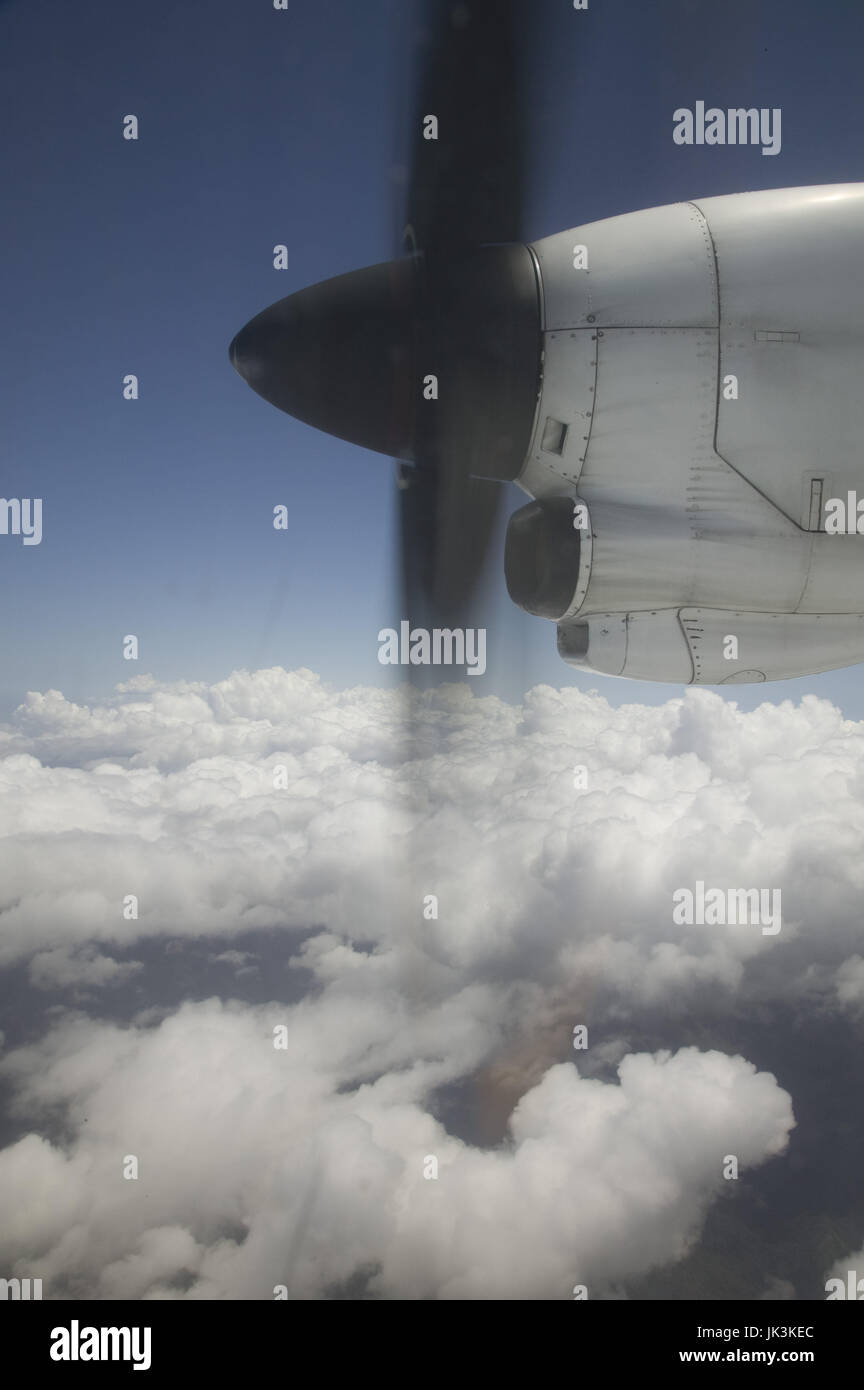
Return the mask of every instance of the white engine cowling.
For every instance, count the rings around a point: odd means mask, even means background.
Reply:
[[[557,530],[545,574],[513,540],[508,585],[516,602],[559,623],[559,648],[565,659],[610,674],[702,683],[781,679],[864,660],[864,541],[858,534],[826,535],[823,516],[829,498],[864,495],[864,279],[859,272],[864,239],[864,184],[738,194],[636,212],[558,234],[532,245],[541,282],[543,349],[541,388],[529,452],[517,483],[538,502],[558,511]],[[583,503],[590,521],[566,534],[565,511]],[[726,637],[737,638],[741,660],[723,654]],[[531,577],[547,599],[532,607]],[[534,526],[538,536],[550,527],[551,510]]]
[[[864,615],[768,614],[687,608],[648,612],[602,614],[558,624],[558,651],[566,663],[611,676],[707,685],[753,683],[798,677],[864,660]]]

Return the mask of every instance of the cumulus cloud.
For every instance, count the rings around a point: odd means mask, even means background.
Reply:
[[[220,952],[212,957],[213,962],[226,965],[233,968],[237,975],[247,974],[257,971],[258,967],[253,954],[245,951],[238,951],[233,949]]]
[[[782,1152],[792,1123],[790,1096],[742,1056],[684,1046],[671,1053],[628,1043],[628,1020],[653,1009],[680,1019],[705,996],[730,1013],[767,1003],[840,1012],[860,1009],[860,839],[864,824],[864,733],[824,700],[766,705],[749,714],[706,690],[654,707],[611,707],[594,693],[537,687],[518,708],[454,685],[407,698],[399,690],[329,690],[310,671],[237,672],[213,686],[135,678],[102,706],[79,707],[54,691],[29,697],[0,735],[0,960],[29,967],[33,984],[57,990],[118,982],[119,957],[149,942],[205,939],[229,986],[252,973],[279,983],[271,964],[245,952],[244,933],[269,928],[312,987],[295,1005],[200,1001],[120,1027],[82,1014],[55,1012],[43,1039],[6,1055],[22,1137],[0,1155],[5,1262],[52,1280],[56,1289],[107,1297],[269,1297],[274,1283],[311,1298],[360,1277],[377,1297],[565,1297],[578,1281],[600,1291],[683,1255],[697,1235],[708,1204],[723,1190],[722,1159],[735,1153],[745,1170]],[[695,884],[782,890],[783,930],[770,938],[753,926],[675,925],[672,893]],[[470,1082],[477,1107],[498,1114],[498,1135],[488,1144],[457,1137],[440,1117],[441,1094]],[[591,1016],[589,1050],[574,1052],[569,1035]],[[126,1154],[141,1160],[138,1182],[121,1177]],[[439,1179],[423,1178],[424,1156],[437,1157]],[[273,1027],[285,1024],[287,1049],[273,1048]]]
[[[482,1051],[483,1027],[471,1024],[470,1000],[464,1003],[462,1044],[445,1060],[431,1055],[446,1042],[444,1019],[403,1020],[394,1032],[392,1016],[334,990],[287,1013],[208,1001],[186,1006],[154,1028],[118,1029],[69,1018],[40,1045],[18,1050],[3,1066],[33,1107],[65,1105],[77,1139],[65,1148],[30,1134],[0,1153],[0,1189],[8,1206],[0,1237],[0,1260],[38,1271],[56,1296],[228,1298],[270,1298],[279,1284],[294,1298],[316,1298],[360,1270],[369,1271],[369,1292],[385,1298],[566,1298],[579,1282],[595,1295],[617,1279],[681,1256],[695,1236],[707,1204],[723,1185],[723,1158],[733,1152],[745,1168],[783,1150],[792,1121],[789,1096],[742,1058],[695,1050],[626,1056],[616,1085],[583,1078],[572,1064],[554,1065],[516,1105],[507,1141],[493,1151],[471,1147],[450,1135],[425,1109],[430,1082]],[[375,1081],[344,1091],[360,1050],[389,1058],[389,1070]],[[138,1181],[124,1180],[122,1166],[131,1154],[139,1161]],[[273,1048],[273,1029],[286,1023],[288,1047]],[[438,1178],[425,1177],[430,1158],[438,1162]]]
[[[54,692],[30,696],[2,735],[0,835],[0,960],[9,964],[39,952],[128,945],[147,936],[233,936],[247,929],[324,926],[332,936],[314,946],[306,964],[323,976],[340,965],[341,942],[374,940],[381,970],[422,968],[438,981],[457,971],[476,979],[498,971],[548,987],[552,981],[660,1003],[701,989],[792,993],[841,1007],[857,1004],[858,905],[864,881],[858,846],[864,829],[864,732],[815,697],[745,713],[708,691],[693,691],[660,707],[611,707],[595,694],[538,687],[517,708],[454,685],[418,697],[410,726],[401,691],[329,691],[309,671],[232,674],[218,685],[160,685],[141,677],[108,705],[85,710]],[[766,937],[757,926],[679,926],[672,922],[672,893],[702,880],[708,886],[782,890],[782,930]],[[434,927],[421,909],[429,894],[439,899]],[[122,910],[127,894],[138,900],[137,918]],[[588,786],[576,788],[573,767],[584,767]]]
[[[859,955],[854,955],[847,960],[838,968],[835,983],[837,997],[841,1004],[854,1008],[864,1007],[864,959]]]
[[[29,967],[30,980],[35,988],[46,990],[60,989],[72,986],[86,986],[91,988],[120,983],[129,979],[142,968],[139,962],[120,962],[95,950],[92,946],[85,946],[78,950],[71,950],[61,947],[39,953],[32,958]]]

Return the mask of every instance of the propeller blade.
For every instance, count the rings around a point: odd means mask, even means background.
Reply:
[[[414,469],[406,471],[399,497],[400,545],[404,605],[411,614],[421,609],[451,624],[458,623],[481,584],[504,488],[471,475],[502,478],[515,477],[514,452],[527,444],[522,423],[505,419],[503,431],[475,393],[481,380],[494,383],[494,395],[505,410],[510,386],[515,392],[522,421],[525,417],[524,380],[533,386],[537,364],[526,359],[537,351],[527,320],[533,313],[537,290],[528,266],[500,262],[487,269],[470,253],[485,245],[518,241],[522,229],[522,184],[514,4],[507,0],[449,0],[433,6],[420,57],[422,68],[405,209],[406,240],[421,261],[426,301],[447,332],[423,332],[419,339],[428,359],[417,363],[422,381],[435,376],[440,402],[424,399],[418,403]],[[525,314],[509,316],[498,298],[515,290]],[[471,279],[487,279],[482,294]]]
[[[521,238],[522,183],[514,5],[511,0],[447,0],[431,7],[433,13],[421,54],[420,97],[415,119],[406,212],[416,248],[429,259],[443,257],[461,248]]]

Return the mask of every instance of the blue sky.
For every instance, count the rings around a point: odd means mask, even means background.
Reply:
[[[319,434],[265,405],[229,367],[228,342],[254,313],[297,288],[392,255],[411,99],[406,65],[415,0],[293,0],[284,14],[268,0],[0,0],[3,369],[0,373],[0,494],[45,499],[43,544],[0,536],[0,721],[33,689],[99,702],[134,675],[216,682],[236,668],[309,666],[338,689],[323,695],[303,679],[236,676],[209,707],[189,693],[78,721],[54,701],[10,733],[0,820],[1,999],[15,1103],[3,1117],[0,1194],[12,1214],[9,1273],[44,1249],[48,1297],[269,1298],[277,1279],[296,1297],[568,1297],[584,1266],[603,1299],[821,1298],[829,1268],[863,1267],[860,1108],[862,730],[787,708],[733,719],[715,703],[655,712],[682,688],[582,676],[557,660],[554,628],[510,606],[499,565],[478,609],[489,630],[489,674],[466,685],[515,700],[536,683],[600,690],[618,709],[574,695],[535,699],[521,732],[511,711],[431,709],[407,743],[399,703],[338,688],[393,678],[377,661],[377,630],[402,618],[393,566],[393,473],[390,461]],[[827,12],[798,0],[589,0],[525,0],[529,239],[640,207],[731,191],[864,178],[861,0],[833,0]],[[783,885],[784,944],[739,932],[670,936],[668,887],[696,881]],[[783,108],[783,151],[674,146],[671,113],[696,102]],[[810,679],[720,692],[746,709],[815,691],[864,719],[864,667]],[[460,1240],[442,1255],[441,1207],[413,1199],[430,1135],[458,1180],[440,1191]],[[763,1168],[715,1206],[719,1154],[730,1148]],[[109,1165],[128,1152],[146,1155],[121,1217]],[[293,1052],[270,1049],[271,1025],[289,1017]],[[594,1055],[573,1052],[575,1021],[590,1026]],[[562,1201],[561,1154],[571,1149],[573,1202]],[[432,889],[443,910],[432,927],[418,907]],[[266,775],[277,757],[289,784],[270,795]],[[593,781],[584,796],[570,769],[584,757]],[[141,661],[122,661],[121,639],[139,635]],[[122,140],[122,117],[140,117],[140,141]],[[140,401],[121,398],[127,372],[140,376]],[[273,244],[288,244],[289,269],[272,269]],[[141,901],[140,919],[119,915],[127,891]],[[286,535],[270,524],[277,503],[290,509]],[[693,1136],[682,1166],[677,1135]]]
[[[406,69],[413,2],[326,0],[275,12],[268,0],[163,0],[143,6],[7,0],[0,7],[0,105],[5,132],[0,164],[6,207],[0,277],[4,324],[0,403],[3,495],[44,498],[44,540],[39,547],[0,537],[0,712],[5,718],[28,689],[58,688],[77,701],[106,697],[116,682],[147,671],[162,679],[217,680],[237,667],[308,666],[339,686],[391,679],[377,661],[377,631],[401,618],[393,564],[392,468],[387,460],[317,433],[268,407],[230,370],[226,346],[239,327],[268,303],[308,283],[390,257],[399,216],[399,158],[410,107]],[[596,218],[684,198],[773,186],[858,180],[864,166],[859,67],[864,17],[857,3],[834,3],[814,39],[811,4],[597,1],[580,13],[561,0],[533,4],[523,35],[529,104],[527,237],[534,239]],[[597,688],[615,702],[663,702],[676,687],[614,681],[570,671],[556,656],[554,627],[511,608],[500,568],[492,575],[483,614],[490,631],[489,674],[471,685],[512,699],[537,682]],[[774,159],[750,148],[674,146],[671,112],[700,98],[719,105],[783,107],[783,149]],[[851,717],[864,717],[861,667],[726,695],[745,707],[810,691],[833,698]],[[141,639],[139,663],[122,661],[120,640],[128,632]],[[124,402],[121,379],[129,371],[140,376],[140,400]],[[138,143],[122,140],[122,117],[131,111],[141,120]],[[289,508],[289,532],[272,530],[272,507]],[[273,244],[289,246],[289,269],[272,269]],[[830,26],[831,62],[819,61]],[[514,489],[510,512],[526,499]]]

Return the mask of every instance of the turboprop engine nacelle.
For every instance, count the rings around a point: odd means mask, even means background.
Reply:
[[[864,494],[864,276],[864,184],[769,191],[703,199],[611,218],[552,236],[531,245],[541,288],[542,376],[530,447],[516,483],[536,501],[510,520],[506,560],[508,590],[521,607],[557,622],[559,651],[566,661],[609,674],[710,684],[786,678],[864,661],[864,540],[854,531],[832,535],[823,522],[833,499]]]

